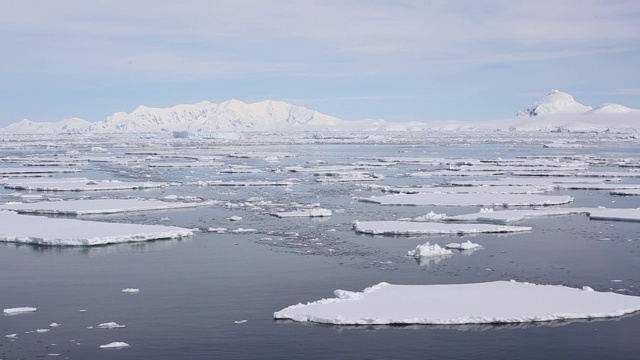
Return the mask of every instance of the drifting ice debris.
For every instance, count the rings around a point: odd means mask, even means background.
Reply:
[[[105,329],[125,328],[125,325],[120,325],[115,322],[109,322],[108,323],[104,323],[97,325],[98,328]]]
[[[55,323],[51,323],[49,326],[52,328],[60,327],[62,325],[58,323],[53,322]]]
[[[113,342],[108,344],[102,345],[99,346],[100,349],[119,349],[129,347],[130,345],[124,342]]]
[[[140,290],[136,288],[125,288],[120,291],[124,293],[134,294],[139,292]]]
[[[36,312],[34,311],[38,310],[34,307],[17,307],[15,308],[8,308],[3,310],[4,315],[14,315],[32,312]]]
[[[444,246],[448,249],[467,250],[476,249],[482,247],[481,245],[467,241],[466,242],[460,243],[451,243]]]
[[[332,211],[328,209],[318,208],[307,210],[302,210],[283,212],[277,212],[270,214],[279,218],[300,217],[328,217],[332,216]]]

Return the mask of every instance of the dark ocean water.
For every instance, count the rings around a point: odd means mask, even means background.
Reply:
[[[110,178],[182,181],[224,179],[249,180],[298,178],[303,181],[289,190],[273,187],[220,188],[185,185],[145,191],[57,194],[64,197],[92,196],[160,198],[171,194],[199,196],[238,204],[254,196],[281,203],[319,204],[335,211],[331,219],[279,219],[269,215],[269,211],[222,205],[192,209],[84,217],[93,220],[172,225],[205,229],[209,227],[254,228],[256,233],[241,234],[201,232],[187,239],[81,248],[40,247],[0,243],[0,307],[37,306],[37,313],[0,317],[0,336],[17,333],[17,340],[0,338],[0,359],[34,359],[58,354],[57,358],[82,359],[329,359],[383,359],[428,358],[475,359],[522,358],[634,359],[640,357],[640,314],[615,319],[508,325],[369,327],[344,327],[273,320],[273,312],[294,304],[333,296],[333,289],[360,290],[383,281],[400,284],[433,284],[477,282],[512,279],[543,284],[561,284],[640,296],[640,230],[638,222],[591,221],[584,215],[530,219],[518,224],[534,227],[524,234],[463,237],[378,237],[355,234],[350,225],[353,220],[387,220],[424,215],[429,212],[456,214],[474,212],[477,208],[415,207],[386,207],[354,201],[354,197],[381,194],[353,183],[321,184],[314,181],[314,175],[279,172],[221,175],[210,169],[149,169],[124,166],[89,165],[82,176]],[[586,150],[552,150],[534,146],[476,145],[463,147],[326,145],[243,149],[259,154],[286,150],[296,155],[277,164],[266,164],[258,157],[227,160],[264,169],[268,166],[306,165],[306,161],[319,159],[340,165],[380,156],[493,158],[525,155],[581,153]],[[404,254],[425,241],[441,244],[468,239],[485,247],[469,255],[456,254],[440,261],[420,264]],[[574,206],[639,207],[638,197],[614,197],[603,191],[553,191],[575,197]],[[385,175],[384,185],[414,185],[438,182],[442,179],[407,178],[404,174],[423,169],[424,165],[409,164],[374,171]],[[637,157],[636,149],[610,145],[597,155],[613,158]],[[132,346],[119,350],[100,350],[98,346],[115,341],[124,341]],[[114,321],[127,327],[119,329],[97,329],[98,324]],[[128,295],[120,292],[125,288],[140,288],[140,293]],[[244,217],[239,223],[226,220],[232,214]],[[25,334],[45,327],[49,332]],[[62,325],[56,328],[48,328],[53,321]]]

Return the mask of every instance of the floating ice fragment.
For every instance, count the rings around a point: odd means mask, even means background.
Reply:
[[[140,290],[136,288],[124,288],[126,289],[122,289],[121,292],[130,294],[134,294],[139,292]]]
[[[407,252],[407,256],[420,257],[428,257],[437,256],[448,255],[452,254],[452,251],[441,247],[437,244],[432,245],[428,242],[424,243],[426,244],[418,245],[415,250],[411,250]]]
[[[37,329],[36,332],[39,333],[43,333],[48,332],[51,330],[49,329]]]
[[[18,307],[14,308],[8,308],[3,310],[3,314],[6,315],[16,315],[25,313],[34,312],[37,310],[35,307]]]
[[[242,217],[234,215],[235,216],[228,217],[227,219],[231,221],[239,221],[243,219]]]
[[[242,324],[247,322],[249,320],[237,320],[239,321],[234,321],[235,324]]]
[[[375,235],[411,235],[434,234],[468,234],[491,233],[505,233],[530,231],[532,227],[514,226],[506,226],[486,224],[457,224],[426,222],[392,221],[355,221],[353,228],[357,232]]]
[[[96,326],[99,328],[104,329],[109,329],[122,328],[126,327],[125,325],[121,325],[116,323],[117,322],[109,322],[105,323],[102,323]]]
[[[451,243],[444,246],[449,249],[466,250],[476,249],[482,247],[481,245],[474,243],[470,241],[465,241],[467,242],[459,243]]]
[[[58,323],[53,322],[55,323],[51,323],[49,326],[52,328],[60,327],[62,325]]]
[[[108,344],[102,345],[99,346],[100,349],[119,349],[129,347],[130,345],[124,342],[113,342]]]
[[[11,334],[10,334],[3,336],[8,339],[13,339],[17,338],[17,334],[15,333]]]

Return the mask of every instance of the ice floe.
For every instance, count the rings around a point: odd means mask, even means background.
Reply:
[[[456,186],[444,187],[440,186],[428,187],[387,187],[382,190],[392,193],[409,194],[474,194],[478,193],[501,194],[538,194],[553,190],[553,187],[549,186],[545,187],[541,186],[510,186],[507,185],[503,186]]]
[[[608,292],[596,292],[589,288],[579,289],[556,285],[540,285],[511,281],[496,281],[484,283],[433,285],[394,285],[383,283],[370,287],[355,296],[345,298],[337,297],[291,306],[274,313],[274,319],[290,319],[295,321],[345,325],[424,324],[479,324],[526,323],[559,320],[616,317],[640,310],[640,297],[631,296]]]
[[[316,208],[312,209],[308,209],[302,210],[290,211],[276,212],[270,214],[280,218],[303,217],[328,217],[332,216],[332,211],[328,209],[320,208]]]
[[[0,242],[10,242],[49,246],[88,246],[130,242],[136,242],[161,239],[178,238],[190,236],[197,230],[169,226],[113,223],[67,219],[49,218],[36,216],[22,215],[9,211],[0,211],[0,221],[3,225],[0,235]]]
[[[599,208],[593,209],[589,212],[589,218],[596,220],[606,220],[629,221],[640,221],[640,208],[631,208],[627,209],[619,208]]]
[[[125,348],[130,346],[128,343],[124,342],[111,342],[111,343],[99,346],[100,349],[120,349]]]
[[[84,178],[73,178],[71,179],[48,179],[44,180],[40,179],[36,180],[15,179],[3,180],[4,187],[9,189],[20,190],[45,191],[73,191],[78,192],[83,191],[134,190],[167,187],[169,183],[155,182],[140,182],[130,181],[108,180],[92,180]]]
[[[532,227],[516,226],[503,226],[487,224],[458,224],[425,222],[396,221],[356,221],[353,226],[355,232],[377,235],[421,235],[444,234],[469,234],[492,233],[505,233],[531,231]]]
[[[122,293],[133,294],[139,293],[140,291],[139,289],[135,288],[126,288],[121,290]]]
[[[98,325],[97,324],[97,328],[104,329],[110,329],[123,328],[127,327],[125,325],[121,325],[115,322],[109,322],[105,323],[102,323]]]
[[[562,195],[553,196],[549,195],[523,194],[492,194],[486,193],[464,194],[436,194],[402,194],[372,197],[368,198],[358,198],[359,201],[364,202],[376,203],[382,205],[409,205],[420,206],[424,205],[443,206],[540,206],[557,205],[569,203],[573,201],[573,197]]]
[[[459,243],[450,243],[445,245],[445,248],[449,249],[464,250],[471,250],[481,248],[482,246],[478,244],[474,243],[470,241],[465,241],[467,242]]]
[[[15,308],[7,308],[3,310],[3,314],[6,315],[15,315],[34,312],[38,309],[34,307],[17,307]]]
[[[609,193],[613,195],[630,196],[640,196],[640,189],[630,189],[626,190],[614,190]]]
[[[155,200],[141,199],[85,199],[81,200],[74,200],[24,203],[15,203],[0,205],[0,209],[9,210],[24,214],[42,214],[75,215],[110,214],[126,212],[161,210],[188,208],[212,204],[212,202],[192,202],[184,203]]]
[[[530,218],[552,216],[557,216],[579,214],[587,214],[596,208],[555,208],[533,209],[521,209],[499,210],[495,210],[491,208],[482,208],[479,212],[446,217],[446,221],[465,221],[485,223],[503,224],[513,222],[520,221],[526,218]]]

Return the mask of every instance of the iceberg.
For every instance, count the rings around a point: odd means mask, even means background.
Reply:
[[[340,325],[367,325],[442,324],[446,325],[463,324],[500,324],[540,322],[558,320],[616,317],[635,312],[640,310],[640,297],[619,294],[611,292],[597,292],[587,287],[581,289],[555,285],[540,285],[512,280],[481,283],[435,285],[394,285],[383,282],[368,288],[355,296],[330,298],[307,303],[290,306],[274,313],[274,319],[289,319],[300,322],[309,322]]]

